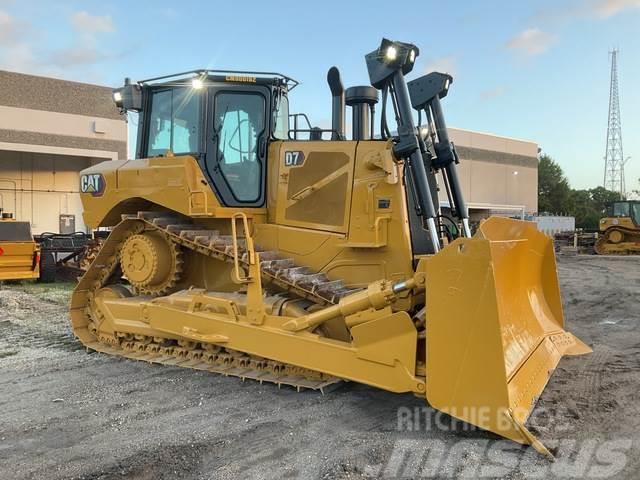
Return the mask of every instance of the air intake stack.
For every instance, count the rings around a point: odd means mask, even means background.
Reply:
[[[373,137],[373,120],[375,104],[378,102],[378,94],[376,88],[369,86],[356,86],[346,89],[346,104],[352,108],[352,140],[367,140]]]
[[[345,97],[344,88],[338,68],[334,66],[330,68],[327,75],[327,79],[332,95],[332,140],[344,140],[345,138],[344,126],[345,110]]]

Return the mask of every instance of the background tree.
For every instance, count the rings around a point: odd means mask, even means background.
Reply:
[[[568,182],[560,166],[548,155],[543,154],[539,157],[538,174],[538,211],[552,213],[569,213],[571,209],[571,190]]]
[[[575,190],[571,189],[568,181],[562,169],[550,156],[544,154],[539,157],[538,180],[538,209],[540,213],[564,214],[574,216],[576,220],[576,228],[597,229],[601,218],[606,215],[606,206],[610,203],[621,199],[621,195],[617,192],[610,191],[601,186],[590,189]]]
[[[572,209],[570,213],[576,218],[576,228],[594,229],[598,229],[599,219],[606,215],[606,209],[608,204],[621,199],[621,196],[619,192],[610,191],[599,185],[598,187],[586,190],[572,190],[571,194],[572,200],[571,199]]]
[[[592,205],[592,200],[590,190],[586,189],[581,190],[572,190],[571,192],[573,208],[570,214],[576,218],[576,228],[596,228],[598,224],[600,216]]]

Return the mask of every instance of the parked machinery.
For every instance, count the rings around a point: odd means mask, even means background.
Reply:
[[[140,112],[136,160],[109,161],[82,171],[81,184],[85,223],[93,228],[112,227],[111,233],[72,295],[71,314],[74,333],[87,347],[110,354],[319,390],[345,378],[395,392],[412,392],[426,399],[434,408],[549,454],[546,448],[525,427],[526,420],[561,357],[591,351],[565,329],[552,242],[531,223],[503,218],[489,218],[471,238],[468,216],[456,169],[458,158],[447,134],[441,103],[453,80],[448,74],[432,73],[406,83],[419,51],[415,45],[385,40],[365,58],[372,85],[344,90],[338,69],[330,69],[328,80],[333,99],[332,129],[290,128],[288,94],[298,83],[281,74],[203,70],[133,83],[127,80],[113,95],[121,109]],[[438,177],[448,193],[455,217],[442,217],[437,203]],[[353,108],[352,136],[344,131],[345,101]],[[372,134],[377,94],[381,94],[379,136]],[[425,133],[414,123],[415,110],[429,127]],[[394,109],[395,134],[388,125],[388,108]]]
[[[3,213],[0,208],[0,280],[25,280],[34,279],[44,283],[49,283],[58,280],[75,280],[88,269],[96,254],[107,232],[96,231],[92,235],[81,232],[62,234],[49,232],[33,235],[30,221],[16,221],[12,213]]]
[[[43,254],[39,244],[35,241],[31,231],[31,223],[15,220],[12,213],[4,212],[0,209],[0,281],[38,279],[46,282],[53,281],[55,277],[55,261],[51,255],[46,252]]]
[[[640,253],[640,201],[635,200],[633,201],[617,201],[608,206],[608,216],[600,220],[599,227],[601,234],[595,244],[594,248],[597,254],[603,255],[626,254],[636,254]]]

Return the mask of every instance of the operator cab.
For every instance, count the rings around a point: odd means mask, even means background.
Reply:
[[[188,155],[195,157],[223,204],[230,207],[262,207],[265,201],[267,147],[270,140],[287,138],[289,117],[287,94],[298,82],[281,74],[267,73],[222,72],[209,70],[189,72],[168,77],[160,77],[131,84],[125,79],[125,86],[114,91],[114,99],[120,108],[139,112],[136,159],[167,156]]]
[[[611,217],[620,218],[631,218],[635,225],[640,225],[640,201],[620,201],[611,203],[608,208],[608,213]]]

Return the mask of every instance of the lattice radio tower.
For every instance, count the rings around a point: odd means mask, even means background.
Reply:
[[[624,168],[625,160],[623,154],[619,100],[617,61],[618,50],[614,49],[610,52],[611,60],[611,69],[610,92],[607,134],[605,158],[604,183],[604,187],[609,190],[618,192],[624,196],[625,194],[625,183]]]

